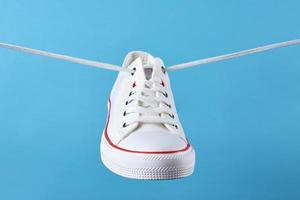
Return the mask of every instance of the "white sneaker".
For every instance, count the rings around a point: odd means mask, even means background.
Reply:
[[[153,58],[150,54],[143,52],[131,52],[126,57],[122,67],[133,69],[135,73],[120,72],[112,90],[108,103],[108,117],[101,143],[101,157],[104,165],[114,173],[130,178],[143,179],[173,179],[187,176],[193,173],[195,162],[195,153],[192,147],[186,139],[176,111],[168,75],[165,70],[163,62],[160,58]]]

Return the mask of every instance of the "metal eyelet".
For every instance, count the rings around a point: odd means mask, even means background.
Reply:
[[[175,124],[171,125],[174,126],[177,130],[178,128],[179,127]]]
[[[169,115],[173,120],[175,118],[174,114],[169,114]]]
[[[131,73],[132,77],[135,73],[136,69],[135,67],[133,68],[134,72]]]
[[[130,103],[127,101],[126,100],[125,105],[128,105]]]
[[[136,87],[136,82],[134,82],[133,81],[132,88]]]
[[[164,66],[161,66],[161,69],[164,74],[166,73],[166,68],[165,70]]]
[[[166,92],[162,94],[167,98],[168,97],[168,93]]]
[[[125,110],[123,114],[123,116],[126,116],[127,115],[126,110]]]
[[[123,128],[127,127],[126,121],[123,125]]]
[[[132,90],[129,94],[130,97],[133,93]]]

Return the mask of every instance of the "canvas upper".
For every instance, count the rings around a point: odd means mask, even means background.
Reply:
[[[176,111],[175,102],[174,102],[168,75],[160,58],[155,58],[149,54],[144,52],[130,52],[124,60],[123,67],[133,69],[135,73],[120,72],[114,85],[110,96],[109,107],[109,117],[106,129],[106,137],[111,144],[121,149],[132,151],[150,152],[173,151],[179,151],[187,148],[189,144],[186,139]]]

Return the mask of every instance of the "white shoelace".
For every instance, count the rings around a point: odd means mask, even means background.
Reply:
[[[171,106],[168,102],[168,94],[165,92],[163,87],[159,81],[152,81],[146,80],[143,87],[139,86],[138,88],[132,90],[129,94],[129,98],[126,102],[126,109],[124,112],[124,117],[128,116],[127,117],[126,122],[122,125],[125,127],[134,123],[151,123],[168,124],[177,128],[177,125],[174,124],[174,114],[172,114]]]
[[[266,51],[277,48],[285,47],[293,45],[300,44],[300,39],[295,39],[297,40],[292,40],[284,42],[263,46],[251,49],[241,51],[233,53],[207,58],[189,62],[171,66],[165,69],[169,71],[173,71],[201,65],[224,60],[229,59],[235,58],[247,55],[261,52]],[[16,50],[48,57],[59,59],[71,62],[94,67],[107,69],[115,71],[126,71],[132,74],[133,70],[129,69],[123,68],[119,66],[111,64],[95,61],[79,58],[58,54],[45,51],[38,50],[20,46],[4,43],[0,43],[0,47]]]

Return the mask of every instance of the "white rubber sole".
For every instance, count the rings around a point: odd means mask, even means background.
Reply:
[[[183,152],[164,154],[153,154],[135,153],[122,151],[113,147],[106,141],[105,137],[102,137],[100,150],[101,154],[101,158],[104,165],[110,170],[115,173],[124,177],[136,179],[146,179],[150,180],[165,179],[175,179],[185,177],[190,175],[193,173],[195,162],[195,153],[192,147],[187,150]]]

